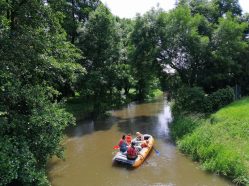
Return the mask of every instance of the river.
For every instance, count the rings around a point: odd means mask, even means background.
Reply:
[[[50,161],[48,166],[49,178],[53,186],[132,186],[223,186],[232,186],[233,184],[225,179],[214,174],[210,174],[202,170],[198,163],[192,162],[191,159],[182,154],[171,141],[169,133],[169,126],[172,119],[169,105],[164,97],[153,102],[141,104],[132,103],[125,107],[119,110],[115,110],[111,112],[111,117],[101,121],[93,121],[91,120],[79,122],[77,126],[69,129],[63,143],[65,147],[65,160],[61,160],[54,158]],[[154,151],[151,152],[145,162],[137,169],[133,169],[120,165],[112,164],[112,159],[116,152],[113,148],[118,142],[122,134],[130,133],[134,136],[137,131],[144,133],[152,134],[155,139],[155,148],[161,153],[158,157]]]

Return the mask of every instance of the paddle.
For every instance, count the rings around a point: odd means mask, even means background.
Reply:
[[[158,156],[160,156],[160,152],[157,150],[152,146],[153,150],[155,151]]]
[[[118,147],[120,146],[116,145],[112,148],[116,150],[120,148]]]

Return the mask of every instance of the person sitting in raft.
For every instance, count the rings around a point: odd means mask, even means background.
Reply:
[[[141,145],[142,149],[143,148],[149,147],[149,140],[145,140],[147,141],[144,141]]]
[[[139,141],[143,141],[144,139],[143,135],[139,132],[136,132],[136,140]]]
[[[130,145],[132,140],[132,138],[131,134],[127,134],[129,135],[126,135],[126,141],[128,145]]]
[[[123,135],[119,142],[118,146],[119,146],[121,152],[123,153],[127,151],[127,146],[128,146],[125,140],[125,135]]]
[[[127,154],[127,159],[130,160],[135,160],[137,158],[138,154],[138,152],[136,148],[135,147],[135,142],[133,142],[132,141],[131,146],[128,147]]]

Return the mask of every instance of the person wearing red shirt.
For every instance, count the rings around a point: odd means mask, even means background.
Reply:
[[[137,158],[138,154],[138,152],[136,148],[135,149],[135,144],[136,143],[132,142],[130,147],[128,147],[127,154],[127,159],[131,160],[135,160]]]

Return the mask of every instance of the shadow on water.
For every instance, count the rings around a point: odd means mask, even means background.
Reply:
[[[147,133],[153,135],[154,138],[159,139],[165,139],[166,141],[170,141],[170,138],[168,124],[172,121],[170,108],[165,100],[163,104],[165,105],[161,111],[157,116],[147,114],[148,110],[147,111],[146,107],[151,107],[151,103],[152,104],[159,102],[160,104],[163,98],[155,100],[150,102],[137,104],[138,103],[131,103],[119,110],[112,111],[112,116],[109,117],[102,120],[95,120],[89,119],[78,122],[77,126],[70,127],[66,130],[66,134],[69,138],[72,137],[79,137],[99,131],[106,131],[112,129],[113,125],[117,125],[119,131],[125,134],[129,133],[133,135],[138,131],[142,133]]]
[[[111,127],[115,124],[116,124],[116,120],[119,118],[110,117],[101,121],[97,120],[95,121],[90,119],[81,121],[75,126],[73,126],[67,129],[66,131],[66,135],[69,137],[80,137],[84,135],[90,134],[94,132],[101,131],[105,131],[110,130]]]
[[[112,165],[112,167],[125,169],[129,171],[132,171],[136,169],[136,168],[133,167],[124,163],[118,162],[113,162]]]
[[[91,120],[84,121],[82,124],[78,124],[77,126],[67,129],[66,133],[68,137],[80,137],[84,135],[90,134],[94,132],[101,131],[106,131],[111,129],[113,125],[117,125],[119,131],[125,134],[131,133],[133,136],[138,131],[139,131],[144,134],[150,134],[155,138],[160,139],[164,138],[165,139],[170,140],[169,130],[165,122],[160,125],[158,125],[158,117],[144,116],[139,116],[131,119],[125,119],[117,117],[113,117],[111,118],[113,119],[100,122]],[[166,122],[170,123],[170,119]]]

